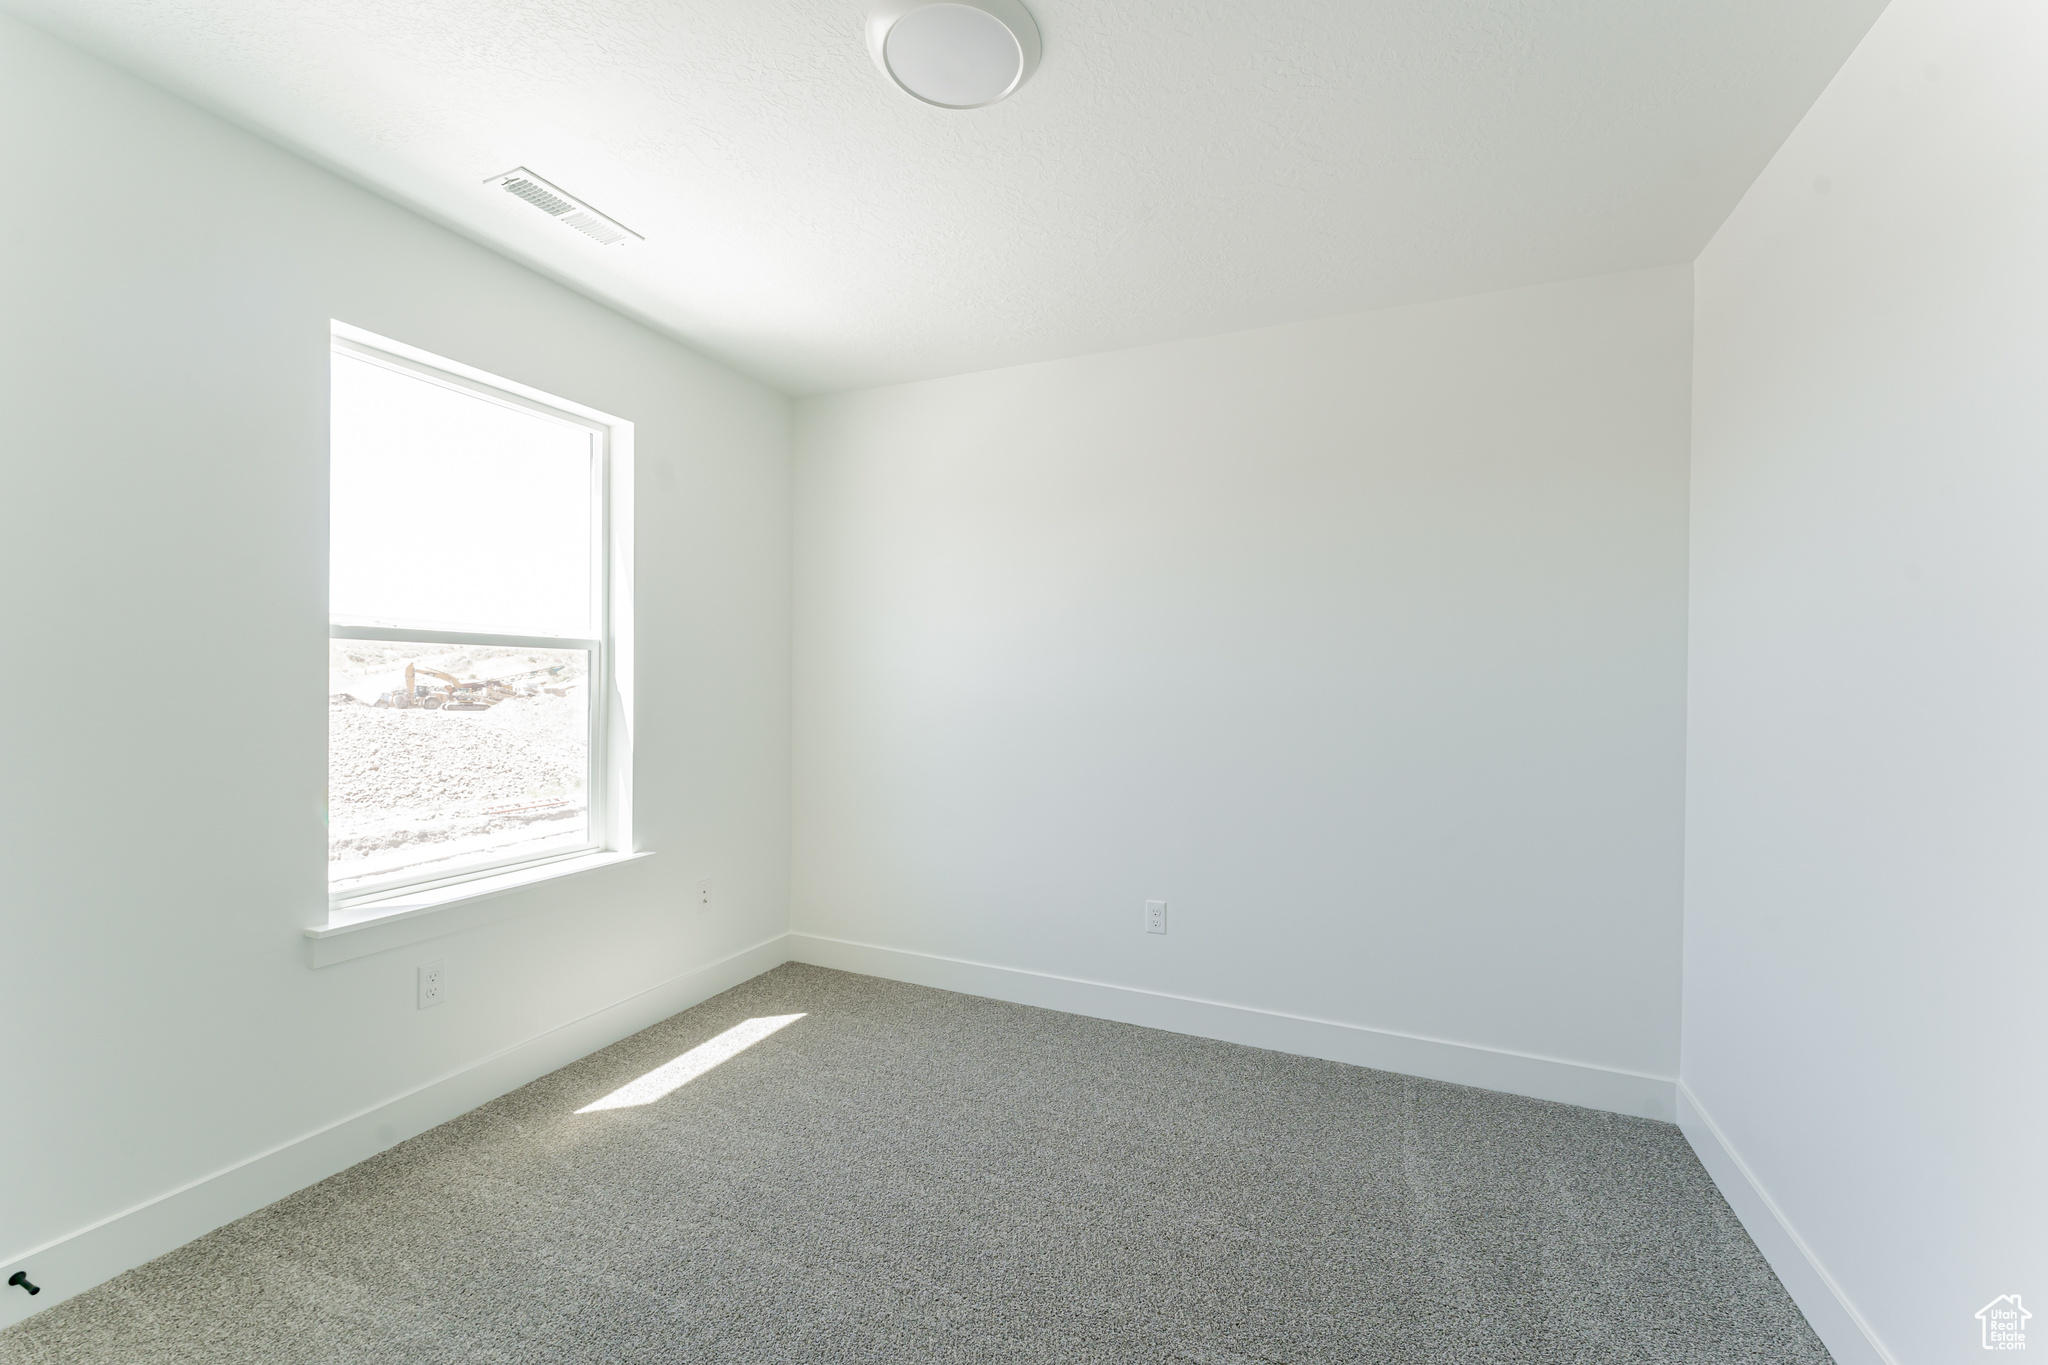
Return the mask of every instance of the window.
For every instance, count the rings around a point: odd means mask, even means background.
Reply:
[[[338,327],[331,360],[329,879],[334,902],[353,902],[617,847],[623,839],[621,802],[607,799],[618,758],[608,747],[616,705],[609,502],[621,422]]]

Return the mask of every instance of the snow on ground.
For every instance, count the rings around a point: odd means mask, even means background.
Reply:
[[[331,640],[329,802],[330,873],[333,889],[345,890],[398,873],[428,874],[510,856],[529,856],[586,843],[588,754],[586,657],[582,651]],[[381,694],[402,692],[407,661],[467,680],[503,679],[520,694],[480,712],[377,706]],[[446,684],[420,671],[415,681],[438,690]]]

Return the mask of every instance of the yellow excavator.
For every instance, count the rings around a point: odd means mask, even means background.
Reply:
[[[484,711],[499,698],[483,699],[486,683],[465,683],[448,673],[407,663],[405,677],[405,696],[415,699],[413,704],[432,709],[467,711]],[[449,685],[437,695],[431,692],[422,698],[415,682],[416,672],[442,680]]]
[[[499,702],[523,694],[511,684],[515,678],[559,674],[564,666],[556,665],[505,678],[463,681],[451,674],[408,662],[405,669],[405,684],[402,691],[383,693],[375,704],[382,707],[436,709],[454,711],[484,711]],[[447,686],[437,689],[420,685],[415,679],[421,674],[443,681]]]

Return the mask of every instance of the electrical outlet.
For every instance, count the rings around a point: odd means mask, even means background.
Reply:
[[[697,882],[698,904],[699,910],[708,910],[711,905],[711,882],[707,879]]]
[[[417,979],[418,993],[418,1008],[423,1009],[442,1004],[446,997],[445,965],[442,960],[419,966]]]
[[[1164,935],[1167,931],[1167,903],[1163,900],[1148,900],[1145,905],[1146,913],[1146,932]]]

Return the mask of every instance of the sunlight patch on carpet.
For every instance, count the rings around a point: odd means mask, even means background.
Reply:
[[[579,1114],[646,1105],[660,1099],[801,1018],[803,1013],[750,1019],[722,1033],[579,1110]]]

